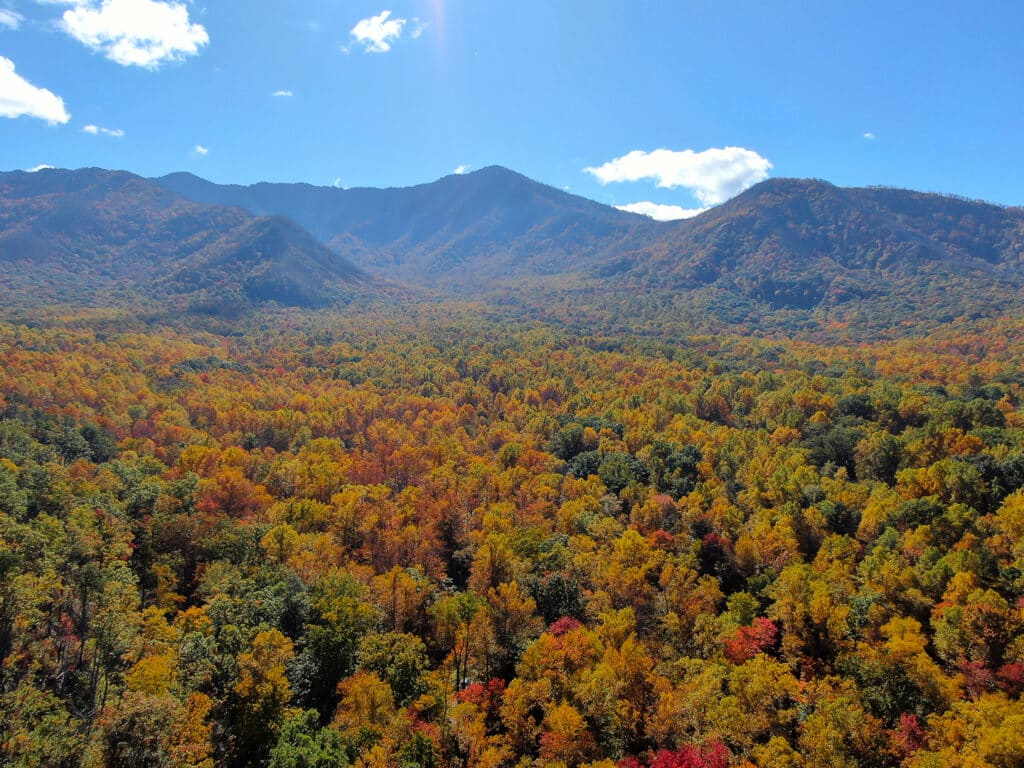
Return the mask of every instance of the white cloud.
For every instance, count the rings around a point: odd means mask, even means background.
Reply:
[[[207,156],[210,150],[202,145],[196,144],[194,151],[195,153],[201,156]]]
[[[409,22],[406,18],[390,18],[392,11],[384,10],[380,14],[359,21],[351,30],[352,37],[364,46],[365,51],[379,53],[388,52],[391,48],[391,43],[399,39],[404,25]]]
[[[708,208],[686,209],[680,206],[660,204],[647,201],[643,201],[614,207],[617,209],[646,216],[658,221],[670,221],[691,218],[705,212]]]
[[[294,93],[290,90],[278,90],[272,93],[272,97],[281,97],[288,98],[293,97]]]
[[[15,118],[25,115],[45,120],[51,124],[66,123],[71,119],[65,107],[63,100],[48,90],[34,86],[15,72],[15,65],[11,60],[0,56],[0,117]]]
[[[118,64],[155,69],[164,63],[195,55],[210,41],[203,25],[190,23],[187,5],[176,2],[163,2],[156,0],[103,0],[98,6],[95,0],[85,0],[63,14],[62,27],[73,37]]]
[[[422,34],[429,25],[429,22],[421,22],[418,18],[414,18],[412,21],[414,25],[410,33],[410,38],[415,40],[420,38]]]
[[[0,27],[5,27],[12,30],[17,30],[22,22],[24,17],[12,10],[4,9],[0,9]]]
[[[342,181],[341,177],[337,177],[332,184],[332,187],[337,188],[343,188],[342,185]]]
[[[46,164],[41,164],[25,170],[29,173],[34,173],[38,172],[42,170],[53,169],[54,166]]]
[[[873,140],[877,137],[876,136],[873,132],[868,131],[868,132],[863,133],[863,138],[867,140]]]
[[[650,152],[636,150],[596,167],[588,167],[583,170],[596,177],[601,184],[652,179],[662,188],[687,188],[704,205],[717,205],[767,177],[773,164],[756,152],[740,147],[709,148],[701,152],[660,149]]]
[[[468,172],[471,167],[465,164],[459,164],[454,170],[453,168],[452,174],[458,175],[462,175]]]
[[[116,138],[122,138],[126,133],[121,129],[112,129],[91,124],[82,127],[83,132],[93,135],[103,135]]]

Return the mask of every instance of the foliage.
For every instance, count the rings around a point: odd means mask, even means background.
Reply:
[[[489,323],[471,314],[417,327],[377,312],[366,315],[279,315],[229,335],[190,325],[147,326],[82,318],[0,328],[0,761],[14,766],[422,766],[845,766],[1017,765],[1021,759],[1020,697],[1024,686],[1024,427],[1019,324],[1004,319],[975,334],[954,328],[923,339],[853,346],[722,336],[667,341],[573,336],[548,326]]]

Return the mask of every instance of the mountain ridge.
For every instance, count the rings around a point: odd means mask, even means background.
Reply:
[[[202,193],[190,192],[202,201],[241,205],[254,212],[290,216],[339,253],[349,256],[371,271],[384,272],[400,280],[473,292],[482,282],[572,272],[606,277],[630,269],[629,262],[656,262],[675,287],[706,283],[709,275],[721,277],[730,265],[757,256],[766,242],[775,240],[790,269],[801,262],[823,265],[819,256],[853,240],[855,245],[827,271],[866,268],[886,269],[919,261],[949,258],[976,270],[981,266],[977,256],[994,265],[1007,254],[995,251],[996,242],[1012,230],[1013,240],[1020,240],[1021,209],[946,195],[887,187],[840,187],[820,179],[773,178],[762,182],[693,218],[671,222],[658,222],[554,189],[496,165],[470,173],[406,188],[338,190],[302,184],[217,185],[191,176],[188,183],[201,185]],[[506,209],[540,191],[549,210],[520,209],[518,226],[501,226],[510,216]],[[409,217],[407,199],[396,203],[395,196],[425,195],[429,192],[442,202]],[[732,241],[715,248],[716,229],[733,225],[746,230],[738,248]],[[989,224],[973,234],[955,231],[954,221],[980,217]],[[183,176],[156,181],[187,196]],[[940,216],[949,232],[927,232],[927,217]],[[461,215],[467,198],[488,196],[491,202],[468,206],[469,216]],[[458,279],[455,267],[468,262],[471,280]],[[462,218],[439,214],[437,208],[445,206]],[[301,192],[302,201],[285,199],[291,192]],[[929,210],[908,216],[907,206]],[[822,229],[817,239],[806,236],[815,227]],[[877,233],[874,242],[865,237],[865,228]],[[567,263],[580,263],[581,270],[565,270]],[[666,265],[667,251],[681,256]],[[546,260],[535,255],[553,251],[555,255]],[[335,211],[323,211],[328,198]],[[310,198],[319,198],[319,205],[307,205]],[[752,210],[772,211],[770,218]]]
[[[840,187],[819,179],[768,179],[692,219],[660,223],[550,187],[496,165],[475,171],[412,187],[339,189],[302,184],[217,185],[185,172],[149,180],[128,173],[89,169],[0,175],[0,259],[31,253],[45,261],[96,259],[83,267],[92,280],[97,270],[124,294],[146,282],[151,293],[192,297],[192,305],[214,307],[222,296],[254,306],[268,300],[313,308],[344,299],[354,286],[389,280],[455,297],[482,299],[542,316],[554,313],[581,318],[647,318],[650,325],[664,328],[676,321],[760,324],[854,323],[873,328],[934,323],[953,317],[1024,309],[1024,209],[892,187]],[[12,189],[27,187],[38,201],[12,218]]]
[[[491,166],[462,175],[450,175],[433,182],[406,187],[341,189],[300,184],[262,183],[247,186],[214,184],[190,175],[172,174],[153,181],[198,202],[240,206],[260,215],[274,214],[289,216],[343,256],[363,260],[363,267],[408,283],[470,291],[481,279],[498,280],[558,272],[570,257],[599,258],[625,237],[635,235],[649,220],[543,184],[500,166]],[[551,247],[538,249],[537,240],[544,239]]]
[[[32,173],[0,174],[0,261],[9,264],[8,293],[52,301],[94,301],[107,296],[143,296],[150,300],[174,300],[188,307],[222,308],[233,313],[240,306],[268,301],[297,306],[322,306],[335,300],[339,292],[369,283],[370,277],[335,254],[297,225],[280,217],[255,217],[240,208],[199,205],[131,173],[93,168],[72,171],[48,170]]]

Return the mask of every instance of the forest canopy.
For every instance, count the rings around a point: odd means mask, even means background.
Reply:
[[[151,326],[87,316],[0,328],[0,761],[13,766],[349,766],[364,768],[563,766],[678,768],[702,766],[1016,766],[1024,763],[1024,469],[1020,325],[1006,320],[918,338],[845,346],[721,335],[657,340],[581,335],[536,323],[500,324],[470,314],[424,323],[397,315],[281,314],[233,331],[190,324]]]

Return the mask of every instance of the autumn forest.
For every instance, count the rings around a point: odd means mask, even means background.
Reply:
[[[275,311],[225,326],[210,321],[142,322],[112,310],[6,322],[0,332],[0,753],[11,766],[467,768],[632,768],[1021,765],[1024,760],[1024,396],[1022,324],[1004,318],[935,328],[928,336],[849,344],[721,334],[650,338],[582,333],[531,320],[504,322],[474,310]]]
[[[0,768],[1024,768],[1024,2],[770,2],[375,0],[200,2],[193,0],[0,0]]]

